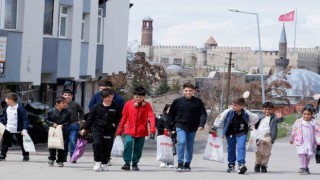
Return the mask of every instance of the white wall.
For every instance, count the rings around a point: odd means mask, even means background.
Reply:
[[[104,45],[104,52],[103,67],[102,69],[103,73],[107,73],[110,74],[114,73],[118,73],[119,71],[126,72],[126,57],[128,37],[129,12],[129,7],[130,1],[128,0],[113,0],[107,2],[105,23],[104,30],[104,37],[103,41]]]

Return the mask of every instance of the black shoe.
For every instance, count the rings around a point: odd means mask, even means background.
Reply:
[[[235,172],[235,168],[234,165],[230,164],[231,165],[228,165],[227,173],[228,171],[228,173]]]
[[[261,172],[263,173],[267,173],[267,167],[262,165],[261,168]]]
[[[6,157],[2,155],[0,155],[0,161],[5,161],[5,159]]]
[[[241,164],[239,165],[238,174],[245,174],[246,170],[247,172],[247,167],[243,164]]]
[[[23,159],[24,162],[26,162],[30,160],[29,156],[24,156]]]
[[[256,164],[254,167],[254,172],[260,172],[260,165]]]
[[[124,164],[121,168],[121,169],[126,170],[130,170],[130,165],[128,164]]]
[[[185,163],[184,166],[184,170],[187,171],[191,171],[191,168],[189,163]]]
[[[306,169],[304,168],[300,168],[298,172],[300,174],[305,174],[306,173]]]
[[[309,168],[306,168],[306,174],[310,174]]]
[[[67,156],[64,156],[63,158],[63,162],[67,162]]]
[[[137,164],[133,164],[132,166],[132,170],[135,171],[139,171],[140,170]]]
[[[176,171],[181,172],[185,169],[184,168],[183,163],[179,163],[176,169]]]
[[[54,161],[53,160],[49,160],[48,163],[49,166],[53,166],[54,165]]]

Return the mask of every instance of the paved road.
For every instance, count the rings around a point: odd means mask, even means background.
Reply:
[[[191,165],[193,171],[189,172],[175,172],[175,169],[161,168],[156,160],[156,143],[152,140],[147,140],[141,161],[139,164],[141,170],[138,172],[131,171],[127,172],[123,171],[119,168],[124,164],[122,158],[113,158],[111,166],[108,171],[100,172],[92,172],[93,161],[91,145],[88,146],[84,156],[75,164],[65,163],[65,167],[61,168],[55,166],[50,168],[47,164],[47,160],[48,152],[44,145],[37,145],[37,152],[30,155],[30,162],[22,162],[21,151],[17,149],[9,151],[6,161],[0,161],[0,180],[49,180],[54,179],[58,180],[63,179],[77,180],[88,179],[101,180],[99,179],[124,180],[172,180],[170,179],[181,180],[185,179],[188,180],[212,180],[216,179],[223,180],[235,179],[239,180],[246,179],[268,180],[277,179],[287,180],[300,179],[306,179],[311,180],[320,178],[320,164],[316,164],[313,159],[310,166],[311,175],[300,175],[297,173],[299,166],[297,157],[295,153],[295,148],[288,143],[288,139],[281,139],[276,142],[273,148],[272,155],[267,174],[253,173],[254,159],[254,155],[251,151],[247,153],[247,162],[248,172],[244,175],[239,175],[235,173],[225,173],[227,163],[220,163],[202,160],[202,154],[205,146],[206,134],[200,134],[197,139],[194,159]],[[227,156],[225,152],[225,160]]]

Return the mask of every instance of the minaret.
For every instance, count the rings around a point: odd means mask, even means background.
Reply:
[[[283,25],[282,31],[279,43],[279,50],[278,57],[280,58],[275,59],[275,65],[276,65],[275,69],[275,73],[283,71],[287,69],[289,63],[289,59],[286,58],[287,52],[287,41],[286,37],[285,26]]]
[[[145,17],[147,18],[143,19],[142,32],[141,42],[141,46],[147,45],[148,46],[152,46],[153,27],[152,24],[153,20],[149,17]]]

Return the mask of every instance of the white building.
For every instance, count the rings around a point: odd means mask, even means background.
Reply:
[[[87,107],[88,102],[97,88],[96,83],[99,79],[107,75],[117,74],[126,71],[126,57],[130,0],[109,0],[105,2],[97,0],[0,0],[0,87],[2,97],[5,92],[12,91],[20,93],[23,101],[42,101],[47,102],[51,105],[56,96],[59,95],[63,88],[70,88],[76,93],[75,100],[83,105],[83,107]]]

